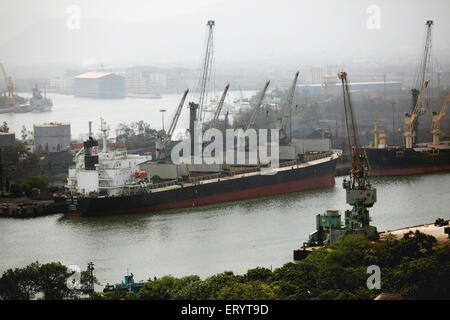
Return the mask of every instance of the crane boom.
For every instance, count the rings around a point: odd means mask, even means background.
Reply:
[[[258,101],[252,112],[249,122],[245,130],[248,130],[249,128],[253,128],[255,124],[256,117],[263,102],[268,85],[269,87],[270,81],[267,81],[261,93]]]
[[[441,132],[440,128],[440,124],[443,118],[445,117],[447,108],[449,103],[450,103],[450,91],[449,91],[445,100],[441,108],[440,112],[433,112],[432,115],[432,128],[431,132],[433,136],[433,145],[439,145],[440,143],[440,136]]]
[[[365,213],[360,218],[364,223],[362,224],[368,224],[368,211],[364,208],[373,206],[376,200],[376,189],[371,187],[368,177],[370,167],[365,150],[361,150],[359,142],[358,131],[351,102],[350,94],[346,72],[339,72],[338,76],[342,83],[343,93],[344,107],[351,163],[350,176],[350,182],[344,179],[343,184],[344,189],[346,189],[346,195],[347,203],[353,205],[354,207],[353,211]]]
[[[293,80],[292,84],[289,89],[285,100],[283,105],[281,121],[280,132],[280,140],[284,140],[286,137],[286,130],[289,117],[289,111],[291,110],[293,101],[294,99],[297,80],[298,79],[299,71],[297,71]]]
[[[423,98],[427,87],[430,81],[431,80],[425,80],[423,83],[423,85],[418,98],[415,106],[412,113],[414,116],[414,114],[419,115],[421,112],[423,102]]]
[[[337,74],[341,80],[342,84],[344,105],[344,111],[346,122],[348,140],[350,159],[351,157],[352,170],[354,170],[358,177],[361,176],[362,170],[360,159],[360,149],[357,126],[355,120],[350,98],[350,93],[349,91],[346,72],[341,72]]]
[[[426,35],[425,40],[424,51],[421,57],[419,65],[417,74],[415,79],[414,86],[411,90],[412,98],[412,107],[413,112],[417,104],[419,94],[421,93],[418,88],[424,83],[425,79],[425,75],[427,71],[429,64],[431,53],[431,48],[432,44],[431,39],[431,27],[433,24],[433,20],[427,20],[425,26],[426,24]],[[413,125],[413,135],[415,141],[418,141],[418,128],[419,124],[417,120]],[[424,112],[417,113],[417,117],[423,113]]]
[[[200,93],[198,105],[199,105],[198,113],[197,117],[199,121],[202,121],[203,119],[204,108],[207,101],[208,90],[208,86],[212,72],[213,56],[214,50],[213,39],[214,37],[213,28],[215,25],[215,21],[211,20],[207,21],[208,33],[206,46],[206,50],[202,66],[199,88],[200,89]]]
[[[404,116],[405,124],[404,128],[404,132],[406,148],[412,148],[413,144],[413,138],[415,131],[416,133],[415,126],[416,122],[417,124],[417,119],[420,113],[423,97],[427,87],[430,80],[426,80],[423,84],[422,89],[420,93],[415,106],[411,115],[410,115],[406,113]]]
[[[182,108],[186,99],[186,97],[189,91],[189,89],[187,89],[184,93],[176,111],[176,112],[172,120],[166,135],[166,136],[169,140],[173,134],[175,129],[182,110]]]
[[[5,101],[5,106],[11,105],[15,105],[14,88],[14,84],[10,76],[8,76],[2,64],[0,63],[1,68],[5,83],[8,93],[7,97]]]
[[[6,88],[8,84],[8,76],[2,64],[0,62],[0,65],[4,79],[5,85]]]
[[[222,110],[222,109],[224,102],[226,96],[230,85],[228,83],[225,88],[221,98],[219,101],[212,119],[211,122],[210,128],[215,128],[216,124]]]
[[[167,150],[179,118],[187,95],[190,89],[187,89],[184,93],[180,102],[173,117],[168,130],[167,133],[162,132],[162,134],[157,136],[156,141],[156,160],[165,160],[167,156]]]
[[[449,104],[450,104],[450,90],[447,95],[443,105],[440,112],[442,114],[445,116],[446,112],[447,109]]]

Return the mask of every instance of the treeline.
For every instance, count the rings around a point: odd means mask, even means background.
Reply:
[[[39,176],[35,176],[29,177],[24,179],[19,182],[14,182],[9,184],[9,188],[7,188],[11,194],[15,196],[19,196],[24,194],[27,196],[31,195],[33,189],[38,189],[44,191],[54,192],[58,190],[58,186],[50,186],[48,176],[44,175]]]
[[[98,280],[90,274],[88,270],[80,272],[79,285],[75,286],[75,282],[70,283],[70,278],[76,273],[70,270],[64,265],[60,263],[53,263],[41,264],[37,261],[23,268],[9,269],[5,271],[0,279],[0,299],[5,300],[29,300],[34,299],[59,300],[78,299],[92,293],[90,289],[90,283],[98,283]]]
[[[416,299],[450,299],[450,247],[436,248],[436,238],[419,232],[411,232],[404,235],[403,239],[397,240],[391,237],[379,242],[372,242],[362,235],[348,235],[344,239],[329,246],[315,251],[302,261],[290,262],[279,268],[272,270],[260,267],[248,270],[245,275],[234,275],[232,271],[214,275],[203,280],[195,275],[179,278],[168,276],[146,283],[138,294],[121,291],[102,293],[96,293],[94,299],[134,299],[167,300],[185,299],[189,300],[256,299],[260,300],[291,299],[321,300],[338,299],[373,299],[382,292],[400,294]],[[381,271],[381,289],[367,289],[367,280],[370,275],[366,272],[369,265],[378,265]],[[0,278],[0,296],[4,299],[11,298],[4,292],[19,292],[27,287],[25,281],[9,289],[4,286],[4,279],[9,277],[11,269]],[[15,297],[30,298],[26,295],[16,294]],[[54,297],[49,292],[43,297]],[[69,295],[60,295],[60,297],[72,297]]]
[[[305,259],[296,263],[288,263],[274,270],[259,267],[248,271],[245,275],[235,275],[230,271],[201,280],[196,276],[177,278],[169,276],[147,283],[137,295],[123,294],[122,298],[151,299],[186,299],[191,300],[214,299],[314,299],[373,299],[382,292],[399,294],[418,299],[435,299],[450,298],[450,247],[432,249],[437,239],[419,232],[411,232],[404,235],[404,239],[398,240],[391,238],[381,242],[372,242],[362,235],[348,235],[341,241],[334,243],[328,247],[315,251]],[[366,288],[369,275],[366,268],[371,265],[378,265],[381,270],[381,290]]]

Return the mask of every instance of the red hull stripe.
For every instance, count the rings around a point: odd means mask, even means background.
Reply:
[[[96,215],[141,212],[158,211],[177,208],[190,207],[231,201],[268,196],[301,191],[335,186],[334,174],[329,174],[329,175],[288,182],[267,186],[263,186],[255,188],[227,193],[175,202],[167,203],[149,207],[136,208],[124,210],[97,212],[87,212],[87,215],[97,216]]]
[[[78,213],[74,212],[75,213],[67,213],[64,215],[69,216],[82,216],[82,213]]]
[[[413,168],[395,169],[373,169],[370,171],[370,175],[375,176],[393,176],[410,175],[414,175],[430,173],[450,170],[450,165],[446,165],[448,166],[430,167]]]

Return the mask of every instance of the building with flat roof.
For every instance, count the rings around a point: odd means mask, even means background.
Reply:
[[[125,79],[123,76],[119,75],[109,72],[87,72],[82,74],[81,74],[74,77],[73,91],[75,96],[91,97],[106,98],[120,98],[125,96]]]
[[[349,87],[350,91],[378,91],[385,90],[389,91],[396,90],[401,90],[402,86],[400,81],[380,81],[378,82],[357,82],[349,83]],[[331,78],[326,78],[325,77],[326,81],[320,84],[301,84],[296,86],[297,91],[301,93],[317,94],[330,93],[336,92],[336,90],[341,90],[342,83],[338,82],[334,82]]]
[[[49,123],[45,124],[39,125],[34,125],[34,147],[44,153],[50,153],[64,151],[70,149],[71,137],[71,129],[70,124],[64,123]]]
[[[4,162],[4,150],[8,147],[14,145],[15,141],[15,133],[4,132],[0,132],[0,162]]]

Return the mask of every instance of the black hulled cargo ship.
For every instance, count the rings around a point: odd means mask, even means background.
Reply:
[[[67,198],[68,206],[67,216],[88,216],[111,215],[127,213],[159,211],[169,209],[197,206],[253,198],[334,186],[335,182],[334,175],[338,155],[334,153],[328,153],[316,160],[302,163],[297,161],[281,164],[276,174],[270,175],[261,174],[260,170],[256,168],[249,168],[231,173],[221,173],[202,177],[190,178],[190,182],[170,181],[152,185],[145,188],[139,188],[126,194],[114,196],[109,196],[92,193],[88,196],[74,196]]]
[[[366,152],[370,163],[372,176],[393,176],[408,175],[423,174],[450,170],[450,147],[449,143],[443,143],[436,146],[435,145],[419,144],[413,148],[399,147],[371,148],[366,148]]]

